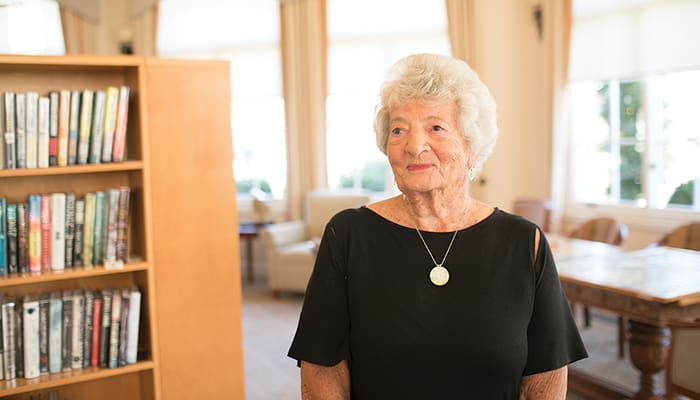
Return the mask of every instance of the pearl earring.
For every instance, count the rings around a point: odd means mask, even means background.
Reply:
[[[474,180],[475,176],[475,171],[473,166],[468,168],[468,179],[471,183]]]

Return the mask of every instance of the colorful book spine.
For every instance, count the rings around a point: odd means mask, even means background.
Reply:
[[[128,331],[128,322],[130,307],[130,290],[125,288],[121,290],[121,308],[120,323],[119,346],[117,360],[117,365],[121,367],[127,365],[126,358],[126,350]]]
[[[102,162],[112,162],[112,155],[117,113],[117,109],[119,101],[119,88],[111,86],[106,89],[105,121],[104,122],[102,156]]]
[[[65,266],[65,222],[66,218],[65,214],[66,208],[66,193],[57,192],[51,194],[51,233],[50,237],[51,243],[51,270],[58,271],[64,270]]]
[[[73,192],[68,192],[66,195],[65,220],[65,248],[64,252],[65,256],[65,263],[64,261],[65,268],[71,268],[73,265],[73,256],[74,248],[73,250],[75,230],[76,194]]]
[[[7,244],[8,240],[7,236],[7,203],[6,198],[0,196],[0,276],[6,276],[9,271],[8,263]]]
[[[29,273],[41,273],[41,252],[42,248],[41,231],[41,195],[29,195],[28,200],[28,242],[29,264]]]
[[[6,124],[5,121],[5,98],[4,93],[0,92],[0,170],[5,169],[5,128]]]
[[[26,160],[27,156],[27,93],[17,93],[15,97],[15,102],[14,107],[16,114],[15,122],[16,126],[15,132],[16,136],[15,142],[16,144],[16,154],[14,158],[16,163],[16,168],[26,168],[27,164]]]
[[[38,128],[37,151],[37,168],[49,168],[49,162],[50,132],[50,99],[47,97],[39,97],[38,102]]]
[[[18,237],[17,241],[18,253],[18,268],[20,273],[29,273],[29,256],[28,252],[29,242],[29,238],[28,203],[19,203],[17,206],[17,216],[18,226],[17,233]]]
[[[68,145],[69,127],[71,104],[71,92],[68,90],[61,90],[60,94],[58,116],[58,137],[57,166],[68,166]]]
[[[17,357],[16,336],[19,331],[16,326],[17,320],[16,301],[12,298],[4,298],[2,302],[0,319],[2,322],[2,364],[3,376],[5,380],[11,380],[17,378]]]
[[[94,319],[93,315],[94,309],[94,295],[92,291],[86,290],[84,293],[84,303],[83,336],[83,342],[82,347],[83,351],[82,362],[82,368],[90,367],[92,346],[93,330],[93,323]]]
[[[100,329],[98,364],[99,368],[104,368],[108,367],[109,361],[109,346],[111,334],[111,323],[112,319],[111,315],[112,311],[113,289],[104,289],[101,291],[102,303],[102,319]]]
[[[71,290],[64,290],[62,293],[62,340],[61,356],[62,360],[61,365],[62,371],[70,371],[72,368],[72,345],[73,341],[72,337],[73,331],[73,295]]]
[[[60,106],[59,104],[60,100],[60,95],[58,91],[49,91],[48,95],[50,103],[49,114],[49,152],[48,154],[49,166],[58,166],[58,126]]]
[[[27,92],[26,95],[26,168],[37,168],[38,154],[38,129],[39,107],[39,94],[36,92]],[[18,154],[18,161],[19,159],[19,152]]]
[[[94,229],[93,252],[93,263],[96,265],[102,265],[104,261],[106,229],[106,224],[108,201],[106,192],[100,191],[95,193],[95,208]]]
[[[9,169],[13,169],[17,168],[16,163],[16,133],[15,94],[14,92],[4,92],[4,117],[5,125],[3,130],[5,145],[5,168]]]
[[[83,346],[84,323],[85,313],[85,300],[82,291],[77,289],[73,291],[72,314],[73,319],[72,324],[72,343],[71,348],[72,352],[71,365],[71,369],[78,369],[82,368]]]
[[[82,92],[82,96],[80,112],[80,120],[78,146],[78,164],[87,164],[89,155],[89,149],[91,133],[94,96],[94,91],[90,89],[84,89]]]
[[[49,373],[57,373],[62,371],[62,357],[61,353],[62,349],[62,313],[63,305],[60,291],[55,291],[50,293],[49,302]]]
[[[95,91],[94,99],[93,118],[89,156],[89,162],[95,164],[101,162],[103,137],[104,133],[106,99],[106,91],[102,90]]]
[[[120,187],[118,216],[117,233],[117,249],[116,253],[117,263],[127,263],[128,253],[128,219],[130,195],[130,188],[126,186]]]
[[[132,364],[137,361],[140,323],[141,297],[141,292],[137,287],[133,287],[130,292],[129,309],[128,320],[127,324],[128,328],[126,343],[126,364]]]
[[[39,304],[37,298],[27,296],[23,302],[23,336],[24,358],[24,379],[37,378],[40,374],[39,324]]]
[[[83,242],[83,252],[82,256],[83,260],[83,266],[87,267],[91,267],[94,265],[93,261],[95,217],[96,199],[96,193],[85,193],[85,209],[83,225],[83,234],[82,238]]]
[[[6,209],[7,225],[7,271],[11,274],[16,274],[19,270],[18,233],[17,204],[8,204]]]
[[[75,201],[75,218],[74,229],[73,252],[73,266],[83,266],[83,231],[85,211],[85,199],[81,199]]]
[[[95,367],[99,367],[100,341],[102,317],[102,298],[99,293],[95,293],[93,301],[93,317],[92,334],[91,349],[90,366]]]
[[[51,194],[43,194],[41,197],[41,253],[41,272],[47,272],[51,271],[51,249],[52,245],[51,228]]]
[[[106,227],[106,234],[104,262],[105,268],[111,269],[119,267],[116,256],[118,233],[118,223],[119,201],[120,189],[110,189],[108,192],[109,202],[108,207]]]
[[[68,153],[68,165],[73,165],[77,163],[78,147],[80,132],[80,115],[82,96],[81,91],[77,90],[71,92],[70,114],[69,119]]]
[[[118,288],[113,291],[112,302],[111,325],[109,343],[109,349],[108,368],[114,368],[118,367],[119,347],[120,330],[122,306],[122,297],[121,292]]]
[[[49,299],[48,294],[42,294],[39,298],[39,358],[40,374],[48,374],[49,370],[49,311]]]
[[[117,162],[125,161],[125,153],[126,135],[128,119],[129,99],[130,89],[126,86],[121,86],[119,93],[119,101],[117,111],[117,116],[114,136],[114,140],[112,157],[112,161]]]

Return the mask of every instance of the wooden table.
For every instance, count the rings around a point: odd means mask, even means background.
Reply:
[[[246,250],[247,272],[247,280],[252,283],[254,280],[254,265],[253,242],[259,235],[260,230],[268,223],[241,223],[239,226],[239,238],[246,242]]]
[[[591,383],[601,387],[598,396],[611,398],[630,397],[637,399],[663,399],[663,389],[655,380],[654,375],[664,370],[670,343],[669,330],[666,324],[668,320],[683,319],[692,319],[700,317],[700,252],[664,247],[654,247],[637,251],[625,252],[608,248],[604,245],[579,240],[548,236],[555,256],[562,286],[569,300],[573,302],[609,310],[621,315],[629,321],[629,346],[632,363],[640,372],[639,390],[635,393],[629,393],[612,384],[608,385],[598,379],[592,379],[574,368],[570,369],[573,386]]]

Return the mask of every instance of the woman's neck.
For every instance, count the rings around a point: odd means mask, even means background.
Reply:
[[[414,224],[416,228],[429,231],[446,232],[465,228],[471,224],[471,211],[474,205],[474,201],[465,190],[464,191],[455,193],[445,193],[438,191],[432,191],[428,193],[415,193],[405,194],[401,196],[405,207],[407,219]]]

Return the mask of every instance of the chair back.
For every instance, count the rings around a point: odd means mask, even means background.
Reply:
[[[306,194],[306,219],[308,230],[308,234],[310,238],[321,237],[328,221],[338,212],[348,208],[356,208],[368,204],[370,199],[368,194],[361,192],[349,192],[323,191],[313,191]]]
[[[519,198],[514,201],[513,206],[513,213],[522,217],[536,224],[545,232],[550,232],[551,205],[551,201],[545,199],[529,198]]]
[[[700,370],[700,344],[700,321],[673,321],[668,324],[671,330],[671,347],[667,358],[666,373],[666,398],[672,399],[676,396],[681,395],[694,399],[700,399],[700,375],[698,375]]]
[[[586,221],[569,234],[570,237],[616,245],[621,245],[627,239],[628,229],[625,224],[611,217],[597,217]]]
[[[658,245],[688,249],[700,251],[700,221],[680,226],[674,229],[659,240]]]

